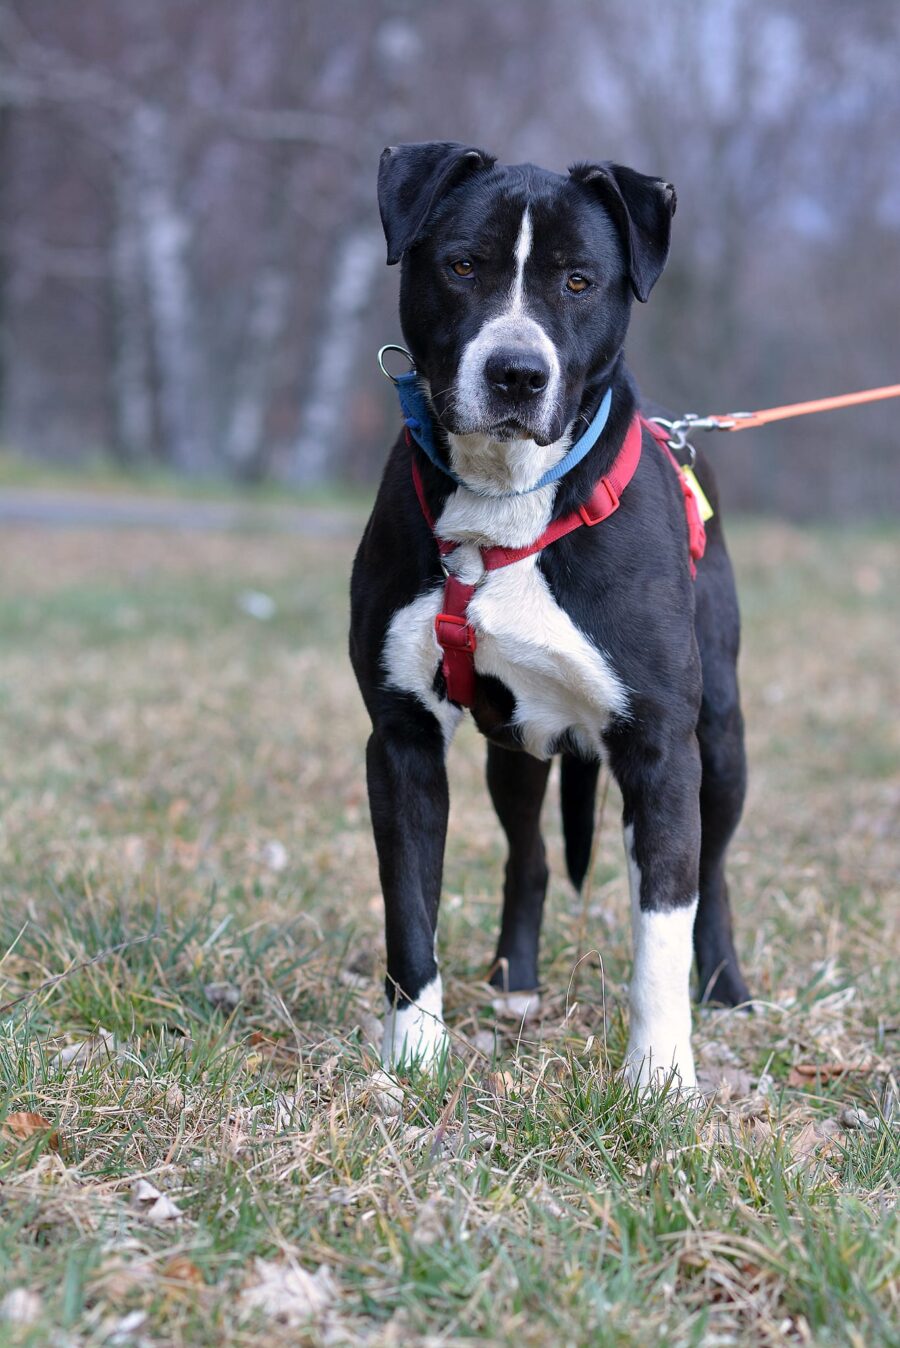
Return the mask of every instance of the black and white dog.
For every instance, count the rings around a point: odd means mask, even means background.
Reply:
[[[530,165],[504,166],[483,151],[452,142],[391,147],[382,154],[378,187],[389,265],[402,260],[400,314],[438,452],[429,458],[408,434],[397,439],[357,555],[352,580],[351,660],[374,728],[366,750],[369,797],[386,912],[387,1012],[382,1061],[431,1063],[446,1041],[435,943],[448,812],[447,749],[463,711],[449,696],[435,629],[448,574],[474,587],[465,618],[475,636],[472,716],[487,739],[487,783],[509,845],[501,930],[491,982],[503,993],[532,992],[538,985],[538,944],[547,877],[540,816],[551,760],[561,754],[561,793],[568,874],[580,888],[588,866],[599,765],[607,761],[623,793],[634,946],[627,1072],[638,1083],[675,1071],[685,1089],[694,1085],[689,984],[692,954],[696,954],[700,996],[733,1006],[749,998],[734,950],[723,859],[745,797],[745,762],[736,668],[740,616],[717,510],[693,581],[680,474],[644,426],[638,433],[639,463],[612,514],[493,571],[485,568],[483,549],[526,550],[552,524],[588,501],[634,427],[639,398],[622,356],[633,295],[645,302],[666,261],[676,194],[662,181],[610,163],[576,165],[566,177]],[[557,480],[541,485],[605,402],[608,418],[588,453]],[[715,488],[702,460],[696,474],[715,508]]]

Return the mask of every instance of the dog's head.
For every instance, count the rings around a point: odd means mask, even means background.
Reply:
[[[624,342],[633,295],[644,302],[665,265],[676,198],[672,185],[612,163],[578,164],[565,177],[530,165],[504,166],[482,150],[447,141],[386,148],[381,159],[377,192],[390,265],[402,260],[401,321],[406,342],[429,388],[436,415],[447,432],[504,441],[530,439],[544,446],[561,438],[603,384]]]

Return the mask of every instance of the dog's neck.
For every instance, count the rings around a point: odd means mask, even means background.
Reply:
[[[449,463],[456,475],[467,487],[488,497],[497,497],[532,490],[543,475],[564,457],[572,442],[571,428],[561,438],[543,447],[530,438],[500,442],[478,434],[463,435],[448,433]]]

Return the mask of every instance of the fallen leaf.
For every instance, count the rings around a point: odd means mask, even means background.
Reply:
[[[241,989],[232,983],[224,982],[211,982],[204,985],[203,991],[206,999],[214,1008],[228,1012],[232,1011],[238,1006],[242,999]]]
[[[879,1120],[870,1116],[861,1106],[846,1106],[840,1112],[839,1121],[846,1128],[852,1130],[877,1130],[879,1126]]]
[[[716,1064],[699,1068],[697,1072],[697,1085],[699,1090],[706,1094],[718,1095],[722,1102],[727,1104],[731,1099],[743,1099],[752,1095],[753,1083],[751,1073],[738,1065],[727,1063]]]
[[[96,1054],[104,1053],[111,1058],[116,1051],[115,1037],[110,1031],[100,1028],[96,1034],[74,1044],[68,1045],[57,1051],[50,1059],[52,1065],[62,1067],[77,1063],[83,1065]]]
[[[825,1157],[833,1151],[841,1128],[836,1119],[828,1119],[821,1121],[811,1120],[805,1124],[789,1140],[789,1148],[798,1164],[809,1164],[815,1160]]]
[[[32,1324],[40,1317],[43,1308],[40,1297],[28,1288],[20,1287],[9,1291],[0,1303],[0,1320],[14,1324],[27,1325]]]
[[[47,1141],[51,1149],[59,1150],[58,1136],[50,1121],[38,1113],[26,1112],[15,1112],[7,1115],[2,1126],[2,1135],[6,1140],[23,1141],[42,1134],[49,1133]]]
[[[447,1238],[447,1223],[444,1216],[442,1200],[437,1197],[432,1197],[421,1204],[416,1216],[412,1234],[412,1239],[416,1249],[445,1242]]]
[[[772,1141],[774,1134],[773,1128],[767,1118],[755,1115],[745,1116],[738,1112],[730,1116],[714,1116],[702,1127],[700,1135],[704,1146],[720,1145],[729,1146],[736,1144],[756,1153]]]
[[[266,842],[261,849],[260,858],[263,864],[269,869],[277,873],[282,872],[288,866],[289,856],[287,849],[283,843],[276,839],[271,839]]]
[[[139,871],[144,867],[146,860],[146,842],[140,835],[131,834],[125,836],[122,840],[122,855],[125,863],[132,871]]]
[[[296,1264],[284,1264],[256,1258],[254,1269],[255,1280],[243,1290],[240,1296],[240,1308],[245,1315],[258,1311],[284,1324],[295,1326],[314,1317],[336,1298],[338,1290],[328,1268],[322,1264],[313,1275]]]
[[[147,1312],[139,1308],[128,1313],[116,1321],[104,1327],[104,1342],[110,1345],[110,1348],[134,1344],[133,1333],[144,1324],[147,1318]]]
[[[506,1098],[516,1095],[520,1092],[520,1083],[510,1070],[493,1071],[485,1074],[484,1081],[491,1093],[501,1098]]]
[[[178,1255],[167,1261],[161,1268],[161,1274],[162,1278],[173,1283],[199,1286],[204,1283],[204,1278],[199,1268],[185,1255]]]
[[[145,1179],[139,1179],[132,1187],[132,1203],[146,1219],[155,1224],[160,1224],[168,1221],[180,1219],[183,1215],[177,1204]]]
[[[254,1051],[249,1057],[252,1061],[251,1070],[256,1071],[264,1058],[275,1066],[295,1066],[297,1062],[297,1046],[287,1041],[273,1038],[258,1030],[253,1030],[248,1038],[247,1043]]]
[[[370,980],[365,976],[350,969],[342,969],[338,975],[339,982],[344,986],[354,990],[360,990],[367,989],[370,985]]]
[[[176,837],[171,841],[176,862],[185,868],[192,869],[198,865],[201,852],[201,846],[199,841],[193,841]]]
[[[790,1087],[805,1087],[811,1085],[827,1085],[832,1081],[840,1079],[850,1073],[858,1073],[859,1069],[845,1063],[832,1063],[819,1064],[803,1063],[794,1064],[790,1070],[787,1083]]]
[[[186,799],[182,797],[177,797],[171,801],[167,811],[167,817],[169,824],[174,827],[180,824],[187,815],[190,809],[190,802]]]

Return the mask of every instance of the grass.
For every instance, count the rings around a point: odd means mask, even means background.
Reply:
[[[375,1076],[382,952],[378,885],[365,801],[362,753],[367,727],[344,653],[349,544],[278,537],[9,530],[0,542],[1,950],[0,1108],[0,1345],[436,1344],[888,1344],[900,1342],[896,963],[900,861],[897,688],[900,537],[887,531],[828,534],[757,523],[732,531],[746,616],[743,672],[753,786],[730,868],[739,939],[757,1014],[696,1013],[697,1058],[710,1094],[701,1107],[634,1097],[617,1074],[626,1040],[627,906],[613,790],[584,905],[565,886],[554,801],[545,814],[553,869],[543,964],[547,998],[536,1026],[496,1023],[481,979],[493,950],[503,849],[482,788],[483,745],[467,726],[452,749],[452,812],[440,940],[454,1052],[437,1079],[405,1078],[396,1101]],[[272,596],[275,616],[258,622],[239,603],[248,588]]]
[[[232,481],[221,475],[187,477],[160,463],[126,464],[117,462],[106,453],[99,452],[79,461],[43,460],[0,445],[0,488],[83,494],[204,501],[311,506],[369,507],[374,494],[371,487],[344,484],[298,485],[267,479],[254,483]]]

